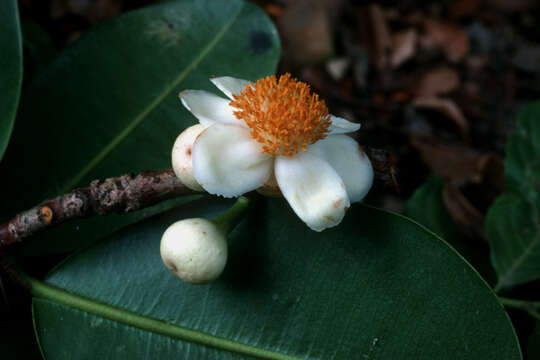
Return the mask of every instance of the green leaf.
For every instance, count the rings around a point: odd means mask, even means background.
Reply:
[[[513,285],[528,282],[540,278],[540,229],[538,213],[534,213],[539,209],[534,209],[531,204],[520,197],[512,194],[506,194],[499,197],[488,211],[486,233],[491,245],[492,262],[499,276],[496,290]]]
[[[12,130],[18,105],[22,80],[22,57],[21,34],[17,4],[17,0],[4,0],[0,2],[0,44],[2,44],[2,55],[0,58],[0,159],[1,160],[8,144]]]
[[[170,153],[175,139],[183,129],[197,122],[196,118],[183,107],[177,96],[182,89],[204,89],[219,93],[209,80],[210,76],[229,75],[253,80],[274,72],[280,53],[279,38],[271,21],[257,6],[238,0],[185,0],[171,2],[127,13],[90,31],[55,59],[48,69],[35,78],[23,95],[15,137],[3,167],[3,179],[10,191],[3,195],[3,213],[6,218],[47,198],[56,196],[79,186],[87,186],[91,180],[146,170],[171,167]],[[70,240],[65,249],[73,246],[73,239],[87,238],[96,239],[123,225],[135,221],[136,215],[125,215],[111,227],[94,221],[92,231],[80,233],[74,225],[55,232],[55,237]]]
[[[25,74],[24,83],[27,84],[35,77],[44,71],[54,58],[56,55],[56,49],[52,39],[48,33],[38,24],[28,20],[23,20],[21,24],[23,37],[24,64]]]
[[[201,197],[203,195],[192,195],[169,200],[128,214],[113,214],[105,216],[94,216],[88,219],[70,221],[61,226],[51,228],[38,235],[33,238],[29,238],[19,249],[16,249],[18,255],[27,256],[41,256],[55,254],[64,253],[88,246],[98,239],[119,229],[128,224],[137,222],[156,214],[176,207],[181,206],[185,203]]]
[[[460,234],[447,209],[444,203],[442,194],[443,188],[443,180],[439,177],[432,174],[423,185],[418,188],[407,202],[405,209],[405,214],[409,217],[423,225],[444,239],[472,264],[489,283],[494,283],[496,280],[496,275],[493,268],[489,262],[488,252],[488,248],[477,241],[468,238]]]
[[[505,162],[507,189],[508,193],[497,199],[488,212],[486,222],[486,233],[491,245],[491,252],[492,262],[498,274],[498,282],[496,286],[496,290],[506,287],[535,280],[540,278],[540,194],[539,189],[540,183],[540,102],[536,102],[525,107],[518,116],[518,124],[516,132],[510,135],[507,146],[507,156]]]
[[[540,101],[524,106],[518,116],[517,123],[517,130],[509,136],[506,150],[507,154],[505,165],[507,188],[509,192],[513,192],[519,194],[529,202],[537,207],[540,205],[540,191],[539,187],[540,175]]]
[[[447,241],[452,241],[460,236],[453,221],[449,213],[444,204],[442,197],[443,183],[440,177],[432,175],[428,179],[423,185],[418,188],[407,202],[405,209],[405,214],[426,227]]]
[[[169,224],[181,218],[198,216],[211,217],[224,208],[222,202],[199,202],[178,212],[169,213],[133,226],[69,259],[54,270],[43,283],[33,283],[35,328],[44,353],[47,359],[94,358],[128,359],[133,358],[237,359],[241,358],[290,359],[370,359],[521,359],[520,351],[509,319],[489,287],[459,255],[430,231],[403,217],[359,205],[351,208],[341,226],[319,233],[309,230],[293,213],[283,199],[262,200],[230,236],[229,262],[222,276],[211,285],[195,286],[184,283],[167,270],[161,262],[159,251],[160,237]]]

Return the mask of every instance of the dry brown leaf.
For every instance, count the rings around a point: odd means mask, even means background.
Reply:
[[[443,191],[443,201],[451,216],[454,222],[462,232],[472,237],[476,237],[485,239],[484,230],[485,217],[480,210],[476,208],[464,194],[460,188],[451,183],[448,182],[444,184]]]
[[[404,103],[410,100],[411,94],[407,91],[396,91],[391,94],[391,101],[397,103]]]
[[[466,61],[467,68],[471,71],[473,72],[477,72],[481,70],[487,65],[488,65],[490,60],[488,56],[469,56]]]
[[[265,3],[263,6],[264,11],[269,15],[272,16],[277,17],[282,15],[284,11],[284,9],[282,6],[275,4],[271,4]]]
[[[489,152],[479,152],[469,147],[458,145],[446,145],[438,143],[436,138],[429,138],[411,137],[411,145],[419,151],[421,158],[431,171],[445,179],[452,182],[458,186],[466,184],[476,184],[489,187],[496,193],[502,192],[504,185],[504,169],[503,160],[501,156],[495,153]]]
[[[452,2],[451,9],[451,17],[457,19],[473,15],[476,13],[483,0],[456,0]]]
[[[434,97],[451,92],[459,87],[460,81],[458,73],[453,69],[446,67],[442,67],[427,72],[421,78],[415,92],[418,97]]]
[[[443,200],[454,221],[464,233],[470,236],[477,237],[485,239],[484,229],[485,213],[496,197],[502,193],[504,186],[504,167],[502,157],[497,154],[489,153],[484,153],[479,155],[477,162],[477,182],[472,182],[461,186],[457,186],[451,182],[446,182],[443,191]]]
[[[414,55],[416,49],[417,39],[418,38],[416,30],[412,29],[408,29],[394,34],[393,39],[393,49],[390,60],[390,65],[394,68],[396,68],[409,59]]]
[[[392,50],[392,39],[389,27],[386,20],[384,13],[378,4],[371,4],[369,7],[369,14],[371,23],[373,40],[373,61],[379,71],[381,71],[387,68],[390,62],[390,57]]]
[[[434,173],[440,175],[444,180],[443,197],[445,205],[449,211],[454,221],[462,231],[470,236],[484,238],[483,228],[485,213],[487,209],[496,197],[503,191],[504,183],[504,169],[502,156],[492,153],[481,153],[468,147],[443,145],[436,143],[436,139],[411,138],[411,145],[418,150],[422,159]]]
[[[464,139],[468,140],[470,136],[470,131],[469,124],[467,120],[455,102],[449,99],[444,99],[432,97],[422,97],[414,99],[413,103],[414,106],[421,109],[428,109],[440,112],[444,115],[456,125],[459,129],[461,134]]]
[[[287,54],[287,58],[292,59],[297,65],[301,65],[313,63],[321,61],[329,57],[332,52],[333,45],[332,38],[332,33],[329,16],[323,1],[298,0],[289,3],[282,14],[277,20],[277,24],[282,36],[284,50]]]
[[[442,47],[446,56],[450,61],[457,62],[461,61],[469,52],[470,48],[470,44],[467,35],[458,25],[447,22],[441,22],[433,19],[429,19],[424,22],[425,35],[422,38],[421,42],[423,46],[428,48],[435,47]]]
[[[454,146],[438,144],[435,139],[421,139],[414,136],[411,140],[411,145],[418,150],[422,159],[431,170],[436,174],[459,185],[464,184],[471,181],[476,183],[480,180],[480,176],[478,172],[478,161],[480,154],[476,151],[470,148],[462,146]]]
[[[420,10],[413,10],[412,12],[404,14],[401,16],[401,20],[406,24],[410,26],[415,26],[415,27],[423,25],[424,19],[425,21],[425,16],[423,12]]]

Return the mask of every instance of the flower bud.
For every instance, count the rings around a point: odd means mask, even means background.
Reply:
[[[174,223],[164,233],[161,240],[160,251],[163,262],[173,273],[186,282],[193,284],[202,284],[210,282],[217,278],[221,273],[226,265],[228,252],[225,234],[221,231],[215,223],[209,220],[201,218],[194,218],[192,219],[185,219]]]
[[[199,135],[205,128],[202,124],[198,124],[187,128],[178,136],[174,144],[172,152],[172,163],[173,169],[176,175],[181,181],[185,185],[189,188],[196,191],[203,191],[203,188],[198,183],[194,177],[193,173],[192,158],[192,148],[195,141]]]

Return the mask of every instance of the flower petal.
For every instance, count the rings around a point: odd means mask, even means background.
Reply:
[[[246,126],[242,120],[236,118],[233,113],[234,109],[229,106],[229,100],[223,98],[207,91],[199,90],[184,90],[179,95],[183,105],[198,119],[201,124],[207,127],[217,123],[222,123]]]
[[[339,175],[343,181],[345,185],[349,199],[353,203],[362,200],[368,192],[372,185],[374,175],[372,167],[369,159],[355,140],[346,135],[332,135],[315,143],[307,148],[307,153],[314,155],[327,161]]]
[[[226,76],[222,77],[214,77],[209,80],[221,91],[228,97],[232,100],[233,98],[233,94],[239,95],[246,86],[251,83],[247,80]]]
[[[342,134],[356,131],[360,129],[361,125],[357,123],[354,123],[342,118],[331,115],[331,124],[329,128],[330,132],[329,133],[330,135],[335,134]]]
[[[299,153],[292,158],[281,156],[275,160],[275,175],[281,191],[295,212],[312,230],[319,231],[338,225],[341,221],[350,204],[344,184],[337,173],[325,160],[307,153]]]
[[[258,142],[252,138],[248,130],[243,127],[225,124],[215,124],[204,130],[195,141],[192,151],[192,160],[194,176],[198,183],[208,192],[226,197],[234,197],[255,189],[263,185],[270,177],[273,161],[270,155],[262,152],[262,148]]]

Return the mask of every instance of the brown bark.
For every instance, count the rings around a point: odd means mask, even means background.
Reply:
[[[76,189],[69,193],[46,201],[32,208],[17,215],[10,221],[0,225],[0,249],[50,226],[72,219],[88,217],[94,215],[102,215],[117,212],[117,213],[134,211],[157,203],[161,201],[183,195],[195,194],[196,192],[186,187],[180,182],[171,169],[159,171],[148,171],[137,174],[128,174],[103,180],[94,180],[89,187]]]
[[[184,186],[175,175],[172,169],[157,171],[147,171],[137,174],[128,174],[103,180],[94,180],[89,187],[76,189],[69,193],[46,201],[30,209],[19,214],[9,221],[0,225],[0,251],[7,246],[20,241],[24,238],[53,225],[72,219],[83,218],[95,215],[101,215],[134,211],[174,197],[198,193]],[[375,173],[375,181],[386,186],[391,186],[397,189],[397,185],[394,168],[395,160],[392,154],[383,150],[375,149],[366,149],[366,153],[371,160]]]

